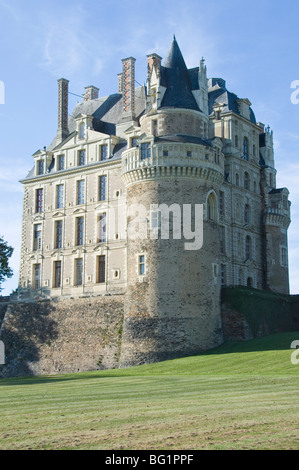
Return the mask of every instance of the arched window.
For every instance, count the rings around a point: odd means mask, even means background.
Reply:
[[[85,135],[85,124],[83,123],[81,123],[79,127],[79,137],[80,139],[84,139]]]
[[[243,158],[246,160],[248,160],[248,141],[247,137],[244,137],[243,140]]]
[[[247,280],[247,286],[249,287],[253,287],[253,281],[251,277],[248,277]]]
[[[208,197],[207,204],[207,216],[208,220],[218,221],[217,220],[217,201],[216,197],[214,193],[210,193]]]
[[[247,204],[245,204],[244,211],[244,219],[245,223],[249,224],[251,221],[251,210],[249,205]]]
[[[245,189],[249,190],[250,188],[250,178],[248,172],[245,172],[244,175],[244,189]]]
[[[250,236],[246,236],[245,243],[245,256],[246,260],[250,260],[252,257],[252,241]]]

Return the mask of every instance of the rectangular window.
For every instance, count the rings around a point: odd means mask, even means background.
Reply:
[[[40,287],[40,264],[35,264],[33,267],[33,288],[35,289],[39,289]]]
[[[59,172],[60,170],[64,170],[65,168],[65,156],[63,155],[59,155],[58,158],[58,168]]]
[[[54,287],[61,287],[61,261],[57,261],[55,262],[54,263]]]
[[[106,193],[107,181],[107,177],[105,174],[104,176],[100,176],[99,181],[99,200],[102,201],[106,200]]]
[[[157,120],[153,120],[152,123],[152,134],[155,136],[157,136],[158,132],[158,122]]]
[[[106,278],[105,273],[105,268],[106,264],[105,259],[105,255],[104,255],[96,257],[98,258],[98,266],[97,279],[97,283],[104,283]]]
[[[219,214],[222,218],[224,215],[224,192],[220,191],[219,194]]]
[[[221,265],[221,285],[222,287],[226,285],[226,266],[222,264]]]
[[[106,216],[106,213],[103,213],[99,216],[98,221],[98,242],[101,243],[106,242],[106,232],[107,234],[106,225],[107,220]]]
[[[84,180],[81,180],[77,181],[77,205],[79,205],[84,204],[85,200],[85,182]]]
[[[57,249],[62,248],[63,244],[63,221],[61,220],[55,222],[55,248]]]
[[[108,145],[106,144],[101,146],[101,157],[100,155],[101,161],[107,160],[108,156]]]
[[[219,227],[220,246],[220,253],[223,254],[225,253],[225,228],[223,227]]]
[[[82,258],[80,259],[76,259],[75,262],[75,285],[79,286],[83,284],[83,260]]]
[[[39,160],[38,163],[38,175],[43,175],[44,173],[44,162],[43,160]]]
[[[143,160],[151,157],[151,145],[148,141],[148,143],[142,143],[141,146],[141,160]]]
[[[192,157],[192,151],[187,151],[187,157]]]
[[[78,166],[82,166],[85,165],[86,158],[85,157],[85,150],[81,150],[80,152],[79,150],[78,161]]]
[[[37,189],[36,192],[36,208],[35,212],[38,213],[42,213],[43,211],[43,189]]]
[[[138,138],[134,137],[131,139],[131,147],[136,147],[137,145],[137,139]]]
[[[76,218],[76,246],[82,246],[84,243],[84,217],[80,217]]]
[[[145,275],[145,255],[139,255],[138,260],[138,271],[139,275]]]
[[[64,185],[62,184],[60,184],[56,186],[56,208],[63,208],[64,204]]]
[[[38,224],[34,225],[34,251],[39,250],[41,249],[42,245],[42,226],[41,224]]]

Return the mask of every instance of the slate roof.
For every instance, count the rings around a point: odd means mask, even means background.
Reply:
[[[169,51],[163,65],[161,68],[161,85],[167,88],[161,103],[161,108],[166,107],[170,107],[190,109],[200,111],[196,101],[192,93],[192,85],[198,89],[198,84],[194,78],[196,69],[188,70],[181,52],[175,37],[174,37]]]
[[[159,143],[166,142],[190,143],[193,144],[198,144],[211,146],[211,144],[209,140],[205,140],[199,137],[187,135],[178,134],[174,134],[172,135],[168,135],[159,137],[155,137],[154,142]]]
[[[237,101],[239,98],[237,95],[227,90],[225,80],[218,78],[209,79],[209,90],[208,94],[209,98],[209,115],[213,115],[213,106],[216,102],[220,102],[224,104],[223,112],[227,112],[231,111],[239,115],[240,115],[239,109]],[[250,121],[256,125],[256,119],[254,113],[250,107]]]
[[[117,93],[111,95],[93,100],[84,101],[77,104],[69,116],[69,120],[68,123],[70,135],[76,130],[76,118],[81,114],[93,116],[93,126],[94,130],[110,135],[116,135],[116,124],[119,123],[122,117],[123,109],[123,98],[122,94]],[[139,118],[143,113],[145,109],[145,91],[144,87],[137,87],[135,90],[135,109],[136,117]],[[52,151],[57,146],[57,139],[56,136],[47,149],[48,151]]]

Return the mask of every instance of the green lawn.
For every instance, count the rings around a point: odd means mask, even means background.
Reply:
[[[291,363],[291,342],[299,338],[299,332],[271,336],[243,343],[229,343],[202,355],[133,368],[47,377],[0,380],[0,449],[148,449],[152,450],[241,449],[299,449],[298,410],[299,366]]]

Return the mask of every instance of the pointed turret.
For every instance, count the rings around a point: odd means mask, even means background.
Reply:
[[[163,65],[164,70],[166,91],[161,104],[161,107],[171,107],[191,109],[199,111],[199,108],[192,92],[192,88],[189,73],[182,54],[174,35],[174,37],[171,46]]]

